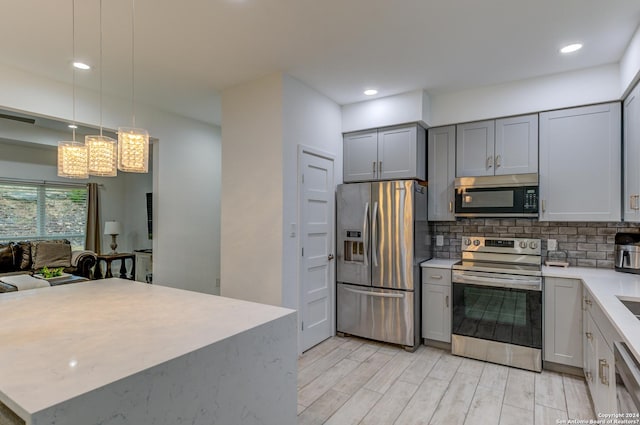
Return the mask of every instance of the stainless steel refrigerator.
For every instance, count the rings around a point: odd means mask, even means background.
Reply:
[[[341,184],[337,189],[337,329],[339,333],[358,336],[402,345],[409,349],[415,349],[420,343],[420,263],[431,258],[431,237],[427,220],[427,187],[412,180]]]

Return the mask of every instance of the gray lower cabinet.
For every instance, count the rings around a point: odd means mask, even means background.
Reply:
[[[451,339],[451,269],[424,267],[422,269],[422,337],[426,339],[450,343]]]
[[[583,364],[583,347],[582,334],[583,328],[582,305],[582,280],[573,279],[545,277],[544,282],[544,360],[560,364],[581,368]]]
[[[584,310],[583,314],[584,320],[583,348],[584,352],[583,367],[585,376],[593,402],[595,413],[617,413],[616,383],[613,347],[613,342],[620,337],[593,298],[585,286],[583,300]]]

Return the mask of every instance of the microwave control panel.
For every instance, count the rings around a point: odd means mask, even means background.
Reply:
[[[536,186],[534,187],[524,187],[524,212],[538,212],[538,187]]]

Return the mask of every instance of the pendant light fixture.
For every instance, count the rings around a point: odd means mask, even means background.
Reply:
[[[89,135],[85,136],[85,144],[88,150],[88,174],[96,176],[101,176],[112,177],[117,175],[117,144],[115,139],[103,135],[103,70],[102,66],[103,60],[103,33],[102,10],[102,0],[99,0],[99,24],[100,32],[99,36],[100,44],[99,66],[100,96],[99,102],[100,102],[100,135]]]
[[[72,96],[72,118],[74,127],[72,127],[72,141],[62,141],[58,142],[58,176],[69,178],[84,179],[88,178],[88,154],[87,147],[82,143],[75,141],[75,122],[76,118],[75,109],[76,108],[75,101],[76,92],[75,81],[75,68],[72,67],[73,72],[72,85],[73,89]],[[72,52],[73,58],[75,61],[75,0],[72,0]]]
[[[149,135],[147,130],[135,128],[135,27],[135,0],[132,0],[132,48],[131,63],[132,67],[131,71],[132,75],[132,127],[119,127],[118,132],[118,169],[125,172],[144,173],[148,172],[149,142]]]

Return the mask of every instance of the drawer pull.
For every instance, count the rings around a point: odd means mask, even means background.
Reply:
[[[430,279],[439,280],[443,279],[443,276],[441,275],[433,275],[429,277]]]

